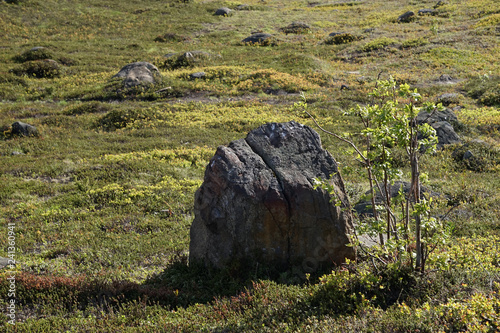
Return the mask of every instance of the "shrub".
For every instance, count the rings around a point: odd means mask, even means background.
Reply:
[[[38,47],[31,49],[24,52],[20,55],[16,56],[14,59],[19,62],[35,61],[36,60],[54,59],[54,55],[53,52],[48,49],[44,47]]]
[[[107,131],[113,131],[119,129],[124,128],[132,124],[137,121],[147,119],[149,118],[148,114],[139,110],[135,109],[122,109],[118,110],[113,110],[109,112],[103,116],[97,121],[96,126],[101,128]]]
[[[470,97],[477,99],[480,104],[488,106],[500,106],[500,76],[492,76],[484,75],[472,79],[465,85],[465,89]]]
[[[48,59],[44,60],[29,61],[23,64],[19,67],[12,70],[13,73],[20,76],[24,75],[39,78],[50,78],[59,77],[62,73],[60,65],[54,60]]]
[[[175,34],[177,33],[166,33],[166,34],[158,36],[153,40],[156,42],[160,42],[164,43],[171,42],[180,42],[187,41],[191,40],[191,38],[186,36]]]
[[[81,104],[68,108],[64,110],[64,114],[69,115],[79,115],[87,113],[102,113],[106,112],[110,110],[110,106],[108,104],[104,104],[100,102],[94,101],[90,102],[85,102]]]
[[[459,167],[462,168],[477,172],[481,172],[493,170],[500,164],[500,151],[486,144],[476,141],[472,141],[464,144],[455,149],[452,154],[453,158]]]
[[[397,41],[391,38],[383,37],[381,37],[373,40],[367,43],[362,47],[362,51],[364,52],[368,52],[384,48],[387,46],[392,45],[397,43]]]
[[[350,43],[359,39],[360,38],[349,33],[341,33],[330,37],[324,41],[324,44],[329,45],[337,45]]]
[[[402,43],[402,48],[411,48],[416,47],[423,46],[429,43],[426,39],[421,37],[422,38],[411,39],[407,40]]]

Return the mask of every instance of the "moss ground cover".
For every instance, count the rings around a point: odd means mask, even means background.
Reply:
[[[246,7],[235,1],[91,1],[0,1],[0,257],[8,256],[8,225],[15,225],[16,259],[16,326],[11,325],[5,311],[0,312],[1,331],[20,332],[277,332],[365,332],[494,332],[500,325],[500,238],[499,152],[500,136],[498,34],[500,7],[495,0],[450,0],[439,6],[433,1],[307,1],[249,0]],[[204,168],[218,146],[244,137],[248,131],[268,122],[296,121],[313,126],[312,121],[293,106],[305,91],[309,110],[324,127],[338,133],[355,133],[361,129],[355,117],[344,113],[357,104],[366,105],[377,79],[390,77],[419,89],[425,100],[433,102],[443,93],[459,93],[458,103],[452,104],[460,124],[457,131],[464,143],[421,158],[422,172],[428,174],[428,186],[444,195],[441,205],[460,205],[444,218],[452,237],[433,252],[427,273],[417,274],[395,264],[375,267],[363,259],[315,276],[306,276],[297,271],[278,274],[265,267],[231,267],[221,272],[186,265],[195,190],[202,183]],[[369,187],[348,146],[322,134],[323,145],[339,160],[348,191],[354,202]],[[111,79],[125,64],[146,60],[161,69],[156,85],[126,89],[119,80]],[[166,55],[197,50],[216,55],[208,60],[174,68],[165,67]],[[242,45],[241,40],[258,31],[273,34],[274,42],[267,46]],[[17,120],[36,126],[40,135],[34,137],[14,136],[11,126]],[[7,309],[10,273],[0,269],[0,308]],[[433,15],[418,15],[409,23],[397,23],[397,17],[407,11],[436,7]],[[40,75],[26,68],[38,68],[47,57],[57,63],[57,75]],[[312,29],[288,36],[280,30],[295,21],[309,24]],[[225,6],[235,10],[229,17],[214,16],[215,9]],[[327,43],[332,32],[355,37]],[[449,83],[438,81],[443,73],[453,78]],[[194,72],[206,72],[201,80],[190,77]],[[462,159],[467,150],[475,157],[471,160]],[[442,206],[435,214],[447,214]],[[33,53],[26,52],[36,47],[44,47]]]

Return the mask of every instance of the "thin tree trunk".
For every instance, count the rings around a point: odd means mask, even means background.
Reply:
[[[413,190],[414,198],[416,204],[420,203],[420,188],[419,175],[418,152],[417,150],[418,146],[417,141],[415,136],[414,143],[412,150],[411,163],[412,182],[411,186]],[[415,217],[415,223],[416,227],[415,231],[416,243],[416,261],[415,265],[416,270],[423,270],[422,263],[422,254],[421,231],[421,218],[419,214]]]

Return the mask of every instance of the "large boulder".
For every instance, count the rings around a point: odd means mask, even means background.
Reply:
[[[352,228],[352,214],[335,159],[322,147],[319,135],[309,127],[294,122],[266,124],[250,132],[245,139],[233,141],[227,146],[220,146],[206,168],[204,182],[195,195],[195,216],[190,233],[190,262],[200,261],[205,264],[221,268],[230,265],[250,265],[258,263],[284,270],[293,267],[300,267],[306,271],[313,271],[319,268],[341,263],[356,256],[354,249],[347,246]],[[324,179],[329,179],[337,194],[336,199],[340,204],[336,205],[330,194],[314,185],[317,177]]]
[[[155,77],[160,73],[157,67],[152,64],[148,62],[136,62],[127,65],[122,68],[117,74],[112,77],[117,78],[123,78],[123,83],[125,87],[132,87],[140,85],[150,85],[155,83]]]

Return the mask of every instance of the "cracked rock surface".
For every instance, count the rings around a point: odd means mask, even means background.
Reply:
[[[319,135],[310,128],[295,122],[266,124],[250,132],[245,139],[233,141],[227,146],[220,146],[206,168],[204,182],[195,195],[195,218],[191,227],[190,262],[197,261],[220,268],[237,263],[247,265],[258,263],[284,270],[293,267],[299,267],[307,272],[344,262],[346,258],[355,258],[354,250],[347,246],[352,228],[352,214],[335,159],[322,147]],[[331,195],[321,189],[314,189],[314,178],[330,179],[336,190],[338,205],[331,201]]]

